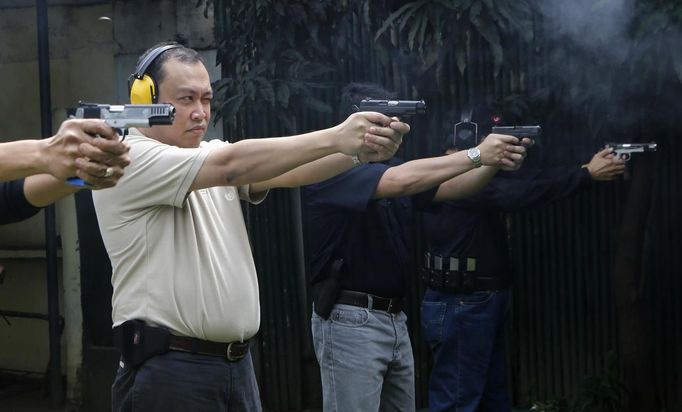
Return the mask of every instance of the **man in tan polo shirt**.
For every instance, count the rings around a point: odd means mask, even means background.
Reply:
[[[202,141],[210,118],[211,83],[203,62],[194,50],[173,43],[155,46],[141,57],[132,79],[131,103],[171,102],[177,110],[174,125],[129,131],[131,165],[116,187],[92,194],[103,239],[112,263],[114,335],[122,352],[122,362],[112,389],[113,411],[254,411],[262,410],[247,342],[259,329],[258,282],[240,205],[240,199],[255,203],[262,201],[270,188],[299,186],[323,180],[353,167],[360,162],[388,159],[394,154],[409,126],[378,113],[357,113],[333,128],[290,137],[244,140],[231,144],[220,140]]]

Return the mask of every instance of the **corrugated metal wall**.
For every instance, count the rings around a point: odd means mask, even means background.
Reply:
[[[551,207],[510,217],[508,221],[516,274],[513,307],[508,328],[510,378],[516,404],[527,404],[528,400],[573,396],[584,378],[604,373],[608,352],[617,353],[615,310],[611,294],[612,266],[615,243],[627,182],[596,185],[588,191]],[[255,359],[265,407],[274,410],[298,410],[319,405],[319,381],[309,334],[309,303],[303,275],[297,191],[275,190],[261,206],[247,207],[246,212],[261,288],[262,319]],[[358,25],[348,44],[366,50],[361,65],[351,59],[343,59],[335,79],[339,87],[350,81],[376,81],[400,92],[400,98],[425,98],[431,109],[427,120],[417,120],[399,155],[406,159],[422,156],[437,147],[437,140],[428,140],[428,126],[440,123],[439,107],[458,108],[472,97],[490,95],[501,97],[520,92],[531,92],[547,85],[547,75],[541,68],[547,51],[539,32],[534,44],[510,47],[504,51],[520,62],[518,67],[503,69],[498,76],[493,75],[492,62],[483,40],[474,36],[468,70],[461,77],[454,62],[446,62],[445,84],[435,85],[412,84],[400,71],[380,67],[375,56],[371,37]],[[678,137],[672,134],[658,139],[669,143],[657,155],[654,211],[647,243],[647,269],[650,273],[654,320],[653,328],[658,349],[655,355],[658,385],[670,411],[682,409],[680,398],[682,359],[682,300],[676,298],[682,289],[679,262],[682,227],[679,210],[681,170],[677,161],[682,153]],[[413,335],[418,391],[418,406],[424,406],[430,359],[428,348],[422,340],[419,328],[419,301],[424,289],[415,278],[411,286],[408,316]],[[594,142],[553,137],[544,143],[542,164],[586,162],[595,149]],[[285,134],[264,109],[256,113],[240,113],[235,122],[227,127],[229,140]],[[297,117],[300,132],[327,127],[335,123],[333,116],[301,111]],[[335,107],[337,90],[331,90],[323,99]],[[415,88],[420,90],[421,96],[410,95]]]

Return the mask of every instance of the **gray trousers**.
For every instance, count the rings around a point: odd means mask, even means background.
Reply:
[[[324,320],[312,311],[312,333],[317,358],[320,365],[324,408],[324,412],[364,412],[391,411],[410,412],[415,410],[414,362],[406,322],[406,315],[402,312],[396,314],[346,305],[336,304],[328,319]]]

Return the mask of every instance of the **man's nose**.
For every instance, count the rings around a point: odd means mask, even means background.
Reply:
[[[194,120],[203,120],[207,115],[206,111],[204,109],[203,105],[199,104],[198,104],[193,110],[191,114],[191,119]]]

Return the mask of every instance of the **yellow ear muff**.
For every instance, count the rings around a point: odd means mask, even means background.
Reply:
[[[141,79],[135,78],[130,88],[130,102],[133,104],[153,104],[156,100],[155,81],[148,75],[145,73]]]

